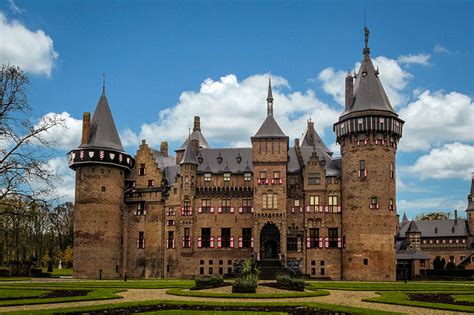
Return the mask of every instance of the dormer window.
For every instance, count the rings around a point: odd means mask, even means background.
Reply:
[[[198,158],[198,162],[201,164],[203,161],[203,159],[200,155]]]
[[[223,159],[220,154],[220,152],[217,158],[217,161],[219,164],[222,163]]]
[[[212,174],[210,173],[204,173],[204,181],[206,182],[210,182],[211,180],[211,178]]]
[[[436,226],[435,228],[435,234],[439,233],[438,232],[438,228]]]
[[[231,173],[227,172],[223,174],[224,179],[225,183],[226,181],[230,181],[231,177]]]
[[[363,71],[362,74],[363,77],[366,77],[368,73],[365,71]]]
[[[251,174],[250,172],[246,172],[245,174],[244,172],[244,181],[251,181]]]
[[[240,155],[236,157],[236,159],[237,163],[241,163],[242,161],[242,159]]]

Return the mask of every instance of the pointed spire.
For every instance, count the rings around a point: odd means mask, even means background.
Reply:
[[[474,211],[474,173],[472,173],[472,176],[471,187],[469,195],[467,196],[468,202],[468,206],[466,209],[466,211]]]
[[[197,165],[196,157],[193,151],[190,139],[188,137],[188,140],[182,160],[181,159],[180,164],[193,164]]]
[[[103,84],[102,95],[105,95],[105,73],[103,73]]]
[[[369,34],[369,30],[367,26],[365,26],[364,29],[365,36],[364,43],[365,41],[365,46],[363,52],[364,56],[368,56],[370,53],[370,48],[368,46]]]
[[[409,222],[409,221],[405,212],[404,212],[401,223],[401,227],[402,226]]]
[[[407,230],[406,233],[419,233],[421,232],[416,224],[414,220],[411,220],[410,225],[409,225]]]
[[[273,116],[273,99],[274,101],[272,94],[271,77],[269,77],[268,91],[267,98],[267,116]]]

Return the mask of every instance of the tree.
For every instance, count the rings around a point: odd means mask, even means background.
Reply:
[[[415,220],[419,221],[420,220],[445,220],[450,219],[451,215],[451,213],[450,212],[436,211],[437,212],[433,212],[423,213],[416,216]]]
[[[433,264],[434,269],[444,269],[445,265],[445,259],[438,256],[434,259]]]
[[[11,65],[1,65],[0,70],[0,202],[7,197],[25,197],[33,200],[44,199],[52,187],[52,172],[45,167],[46,163],[44,146],[49,147],[52,143],[46,139],[45,134],[48,130],[58,125],[64,125],[64,121],[56,116],[47,115],[35,123],[30,116],[31,110],[26,93],[29,82],[28,77],[19,67]]]

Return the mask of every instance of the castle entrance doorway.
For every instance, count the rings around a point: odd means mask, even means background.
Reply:
[[[278,259],[278,255],[280,251],[280,233],[277,226],[273,222],[268,222],[262,229],[260,235],[260,255],[261,259],[265,260],[274,259]]]

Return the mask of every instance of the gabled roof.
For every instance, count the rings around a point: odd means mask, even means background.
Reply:
[[[324,151],[326,153],[330,155],[334,154],[327,147],[317,132],[314,127],[314,124],[310,119],[307,124],[307,128],[303,137],[303,139],[301,143],[301,147],[317,147]]]
[[[105,93],[102,93],[96,108],[90,124],[90,135],[88,143],[79,145],[82,148],[100,148],[116,150],[124,153],[124,150],[111,113]]]
[[[268,115],[261,126],[257,132],[253,137],[254,138],[285,138],[287,137],[283,132],[276,121],[273,116],[269,115]]]
[[[465,219],[448,219],[446,220],[422,220],[416,221],[416,227],[420,230],[422,239],[424,237],[468,237],[468,232],[467,227]],[[400,228],[399,237],[405,237],[405,234],[410,224],[406,224]]]
[[[421,232],[418,227],[416,223],[412,220],[409,225],[405,233],[421,233]]]
[[[201,148],[209,148],[209,145],[207,141],[203,135],[200,130],[195,130],[191,133],[190,137],[185,140],[185,141],[176,151],[184,150],[186,147],[188,143],[189,139],[194,140],[198,140],[198,147]]]
[[[386,115],[395,117],[399,116],[392,107],[380,80],[378,76],[378,70],[375,70],[374,66],[370,57],[370,50],[367,46],[368,38],[368,30],[366,27],[366,46],[364,50],[364,57],[355,80],[353,92],[353,98],[351,103],[341,116],[342,118],[349,115],[356,116],[370,114]]]
[[[180,164],[198,164],[190,142],[189,140],[186,146],[185,151],[182,158],[180,162]]]

